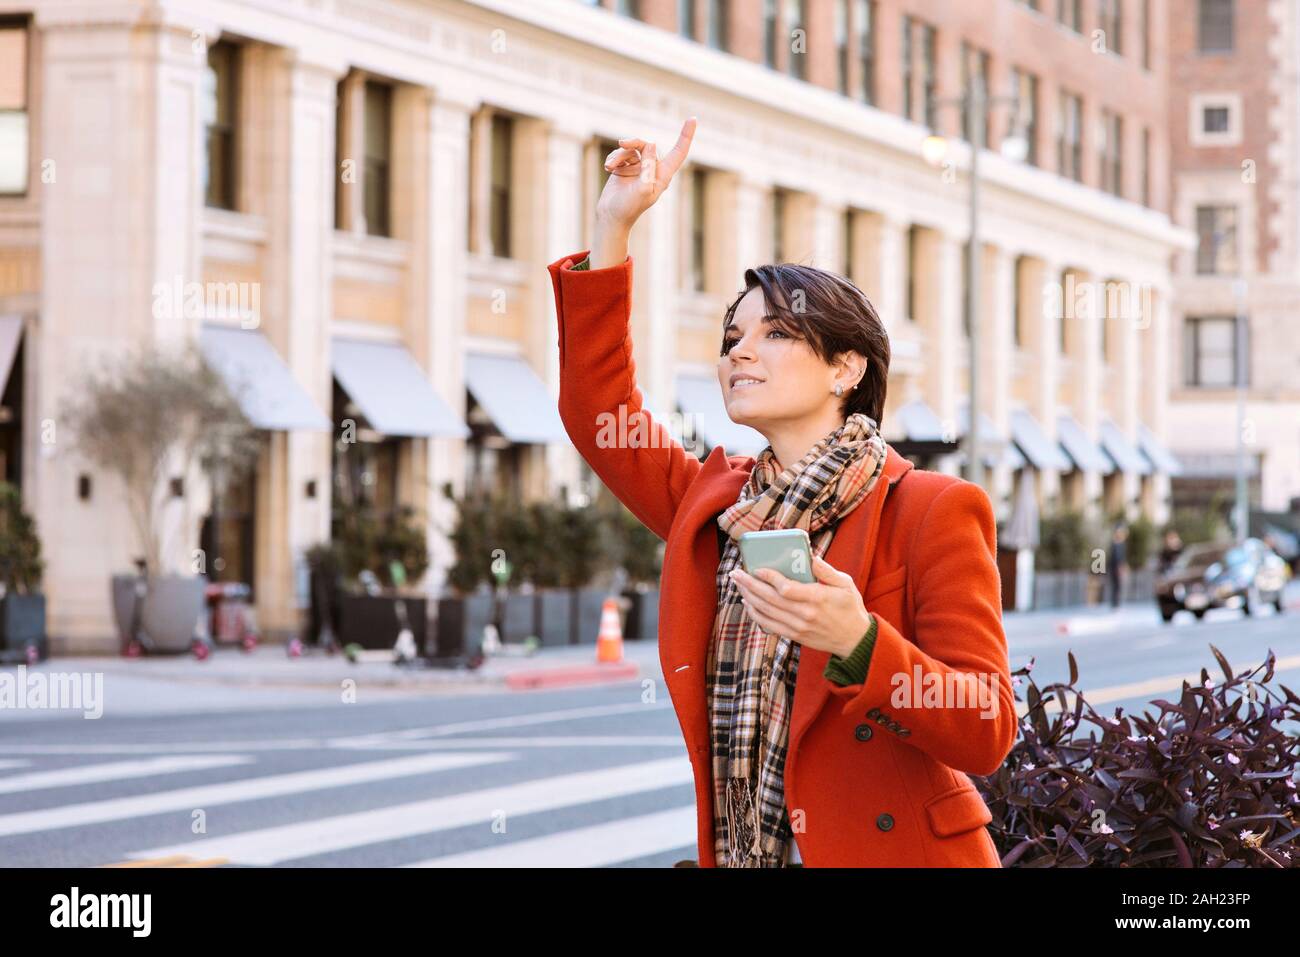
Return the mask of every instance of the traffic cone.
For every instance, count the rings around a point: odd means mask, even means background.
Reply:
[[[603,603],[601,621],[597,639],[597,663],[617,663],[623,661],[623,644],[617,598],[607,597]]]

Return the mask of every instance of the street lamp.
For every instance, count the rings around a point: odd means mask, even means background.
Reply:
[[[970,147],[969,240],[967,250],[967,278],[964,309],[969,336],[968,351],[969,375],[968,420],[964,445],[967,457],[967,479],[976,484],[983,485],[983,463],[980,456],[979,424],[979,342],[977,318],[980,293],[980,230],[979,207],[980,185],[980,153],[984,146],[984,135],[987,111],[991,104],[1007,104],[1019,107],[1019,96],[988,96],[981,83],[968,82],[960,97],[938,98],[933,101],[936,107],[959,106],[965,119],[967,141]],[[936,167],[942,164],[948,152],[947,138],[933,133],[923,140],[922,154],[927,163]],[[1016,134],[1003,138],[1002,153],[1010,159],[1022,159],[1027,155],[1028,143],[1017,121]]]

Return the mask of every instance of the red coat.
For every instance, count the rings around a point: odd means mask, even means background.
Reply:
[[[917,468],[889,447],[884,474],[869,497],[839,523],[826,560],[854,577],[879,625],[866,683],[839,687],[822,676],[829,653],[801,647],[785,777],[786,805],[804,827],[794,835],[805,866],[1000,866],[997,852],[985,827],[992,815],[967,776],[993,774],[1013,746],[1018,724],[1001,619],[1000,582],[995,560],[995,524],[989,496],[976,484]],[[571,439],[595,472],[647,527],[666,541],[660,589],[659,658],[694,770],[699,866],[715,866],[705,662],[716,608],[715,578],[719,557],[715,517],[735,501],[755,461],[715,448],[703,463],[674,442],[636,448],[601,440],[600,426],[625,403],[628,415],[642,406],[635,384],[629,327],[633,261],[587,272],[570,269],[589,252],[583,249],[549,265],[557,306],[561,376],[559,410]],[[924,691],[965,671],[981,676],[993,701],[959,707],[953,695],[939,701]]]

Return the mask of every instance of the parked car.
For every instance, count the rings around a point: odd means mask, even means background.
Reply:
[[[1259,539],[1249,538],[1239,545],[1221,545],[1203,544],[1188,546],[1156,583],[1156,597],[1163,620],[1168,623],[1179,609],[1187,609],[1200,620],[1210,608],[1222,607],[1241,608],[1248,616],[1265,604],[1272,604],[1279,613],[1283,610],[1283,590],[1290,576],[1288,564]]]

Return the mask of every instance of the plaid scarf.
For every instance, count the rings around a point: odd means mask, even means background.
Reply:
[[[745,531],[800,527],[809,533],[814,556],[825,556],[837,522],[865,500],[885,466],[886,446],[871,418],[858,412],[820,441],[800,461],[777,474],[772,447],[763,449],[736,503],[718,516],[717,523],[726,536],[717,573],[718,606],[707,666],[714,796],[715,856],[719,867],[784,867],[792,831],[784,799],[784,773],[800,646],[786,637],[765,633],[751,620],[729,573],[740,564],[738,539]]]

